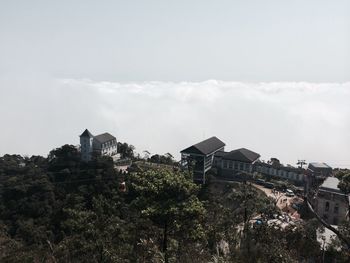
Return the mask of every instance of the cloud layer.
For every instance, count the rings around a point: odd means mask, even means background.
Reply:
[[[2,129],[0,154],[9,153],[47,154],[48,150],[66,143],[78,144],[78,136],[86,127],[94,134],[107,131],[116,135],[118,140],[134,144],[139,152],[147,150],[153,153],[162,153],[170,152],[178,158],[180,150],[205,138],[215,135],[226,143],[226,150],[245,147],[260,153],[263,159],[274,157],[280,158],[282,162],[294,164],[301,158],[310,161],[324,161],[336,166],[350,166],[350,108],[349,104],[350,92],[350,83],[295,83],[291,82],[275,83],[248,83],[211,80],[200,82],[140,82],[134,83],[102,82],[80,79],[48,80],[38,86],[37,79],[30,78],[23,89],[23,82],[15,85],[0,98],[0,110],[7,113],[1,117],[2,123],[6,123]],[[1,78],[2,84],[7,81]]]

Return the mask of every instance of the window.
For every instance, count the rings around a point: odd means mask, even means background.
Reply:
[[[236,161],[234,164],[234,169],[237,170],[238,170],[238,163]]]
[[[229,169],[233,169],[233,162],[231,161],[229,161]]]
[[[239,170],[243,170],[243,163],[239,163]]]
[[[329,211],[329,202],[326,202],[325,206],[325,210],[326,212]]]
[[[223,163],[223,168],[227,168],[228,165],[226,160],[224,160]]]
[[[334,207],[334,214],[338,214],[339,210],[339,204],[336,203]]]

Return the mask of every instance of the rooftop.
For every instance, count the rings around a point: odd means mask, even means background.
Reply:
[[[240,148],[227,153],[221,158],[229,160],[234,160],[251,163],[257,160],[260,156],[259,154],[245,148]]]
[[[319,190],[331,191],[332,192],[342,193],[338,187],[339,181],[340,180],[335,177],[328,177],[323,183],[320,187]]]
[[[325,163],[315,162],[311,162],[313,163],[309,163],[309,166],[311,166],[315,168],[331,169],[332,169],[330,166]]]
[[[88,129],[84,129],[86,130],[79,136],[82,137],[90,137],[90,138],[94,137],[89,131]]]
[[[225,144],[225,143],[218,139],[218,138],[214,136],[212,137],[207,139],[203,141],[189,147],[181,151],[181,153],[187,153],[198,154],[207,155],[214,152],[219,150],[226,145]]]
[[[108,133],[105,133],[98,135],[93,138],[95,139],[101,143],[103,143],[116,139],[115,137]]]

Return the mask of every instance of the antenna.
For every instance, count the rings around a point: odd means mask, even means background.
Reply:
[[[306,165],[306,161],[304,160],[298,160],[297,165],[299,165],[299,169],[300,167],[302,169],[304,164],[305,165]]]

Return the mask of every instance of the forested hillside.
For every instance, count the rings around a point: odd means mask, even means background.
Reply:
[[[107,157],[97,157],[88,163],[81,163],[79,153],[75,147],[66,145],[50,152],[47,158],[39,156],[25,157],[17,155],[6,155],[0,158],[0,262],[277,262],[298,262],[309,259],[320,263],[323,256],[322,246],[316,241],[316,229],[319,225],[317,221],[312,219],[299,224],[282,228],[266,222],[280,213],[275,206],[274,202],[248,184],[240,183],[212,183],[202,186],[193,184],[191,174],[183,172],[158,169],[134,167],[129,174],[119,174],[114,168],[113,161]],[[332,250],[326,254],[326,259],[337,258],[339,262],[347,262],[347,254],[343,251]],[[126,184],[126,191],[120,190],[120,183],[125,180]],[[259,217],[261,224],[256,224],[253,219]]]

